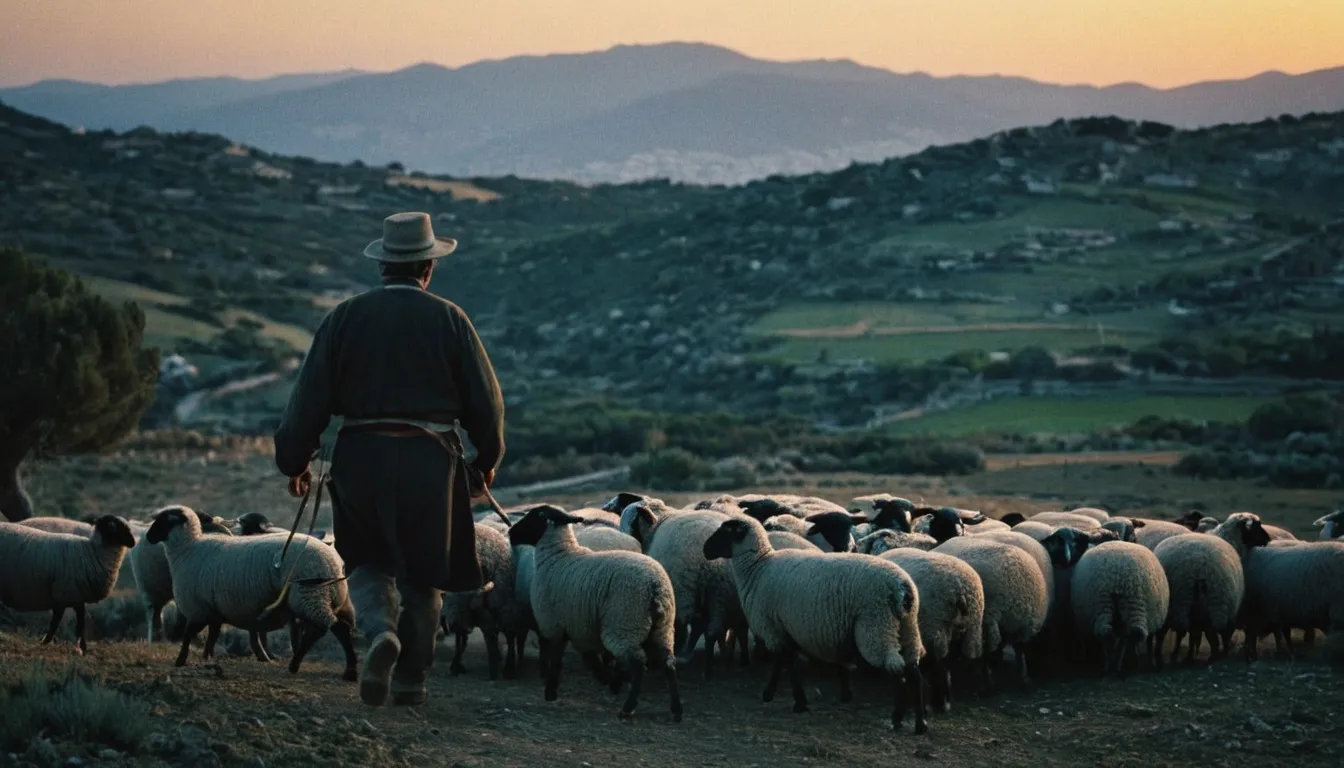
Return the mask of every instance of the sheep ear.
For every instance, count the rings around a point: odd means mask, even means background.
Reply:
[[[962,523],[969,525],[977,525],[989,519],[983,514],[981,513],[972,518],[963,519]]]
[[[1135,518],[1130,519],[1132,526],[1136,529],[1141,528],[1146,526],[1146,523],[1142,520]]]
[[[818,533],[818,526],[815,524],[813,524],[808,526],[805,530],[805,537],[810,537]]]

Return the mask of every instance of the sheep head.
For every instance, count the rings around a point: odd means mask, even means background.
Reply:
[[[95,537],[99,538],[104,546],[115,546],[129,548],[134,548],[136,541],[133,533],[127,522],[113,515],[105,515],[98,518],[93,524]]]
[[[865,515],[842,512],[824,512],[803,519],[809,524],[804,535],[810,539],[816,536],[824,540],[833,552],[853,552],[855,547],[853,533],[854,525],[869,521]]]
[[[583,523],[584,519],[570,514],[559,507],[547,503],[531,509],[517,522],[509,528],[509,538],[512,545],[536,545],[548,530]]]
[[[750,520],[740,519],[727,519],[706,541],[702,548],[702,552],[707,561],[732,557],[737,549],[753,537],[753,532],[759,538],[764,536],[764,529]]]
[[[872,500],[872,506],[875,512],[872,521],[875,528],[880,529],[889,529],[908,533],[912,531],[913,514],[916,506],[909,499],[899,498]]]
[[[195,531],[198,536],[201,530],[201,522],[199,514],[190,508],[179,505],[164,508],[158,511],[153,517],[153,521],[145,535],[145,540],[150,544],[156,544],[167,540],[172,531],[180,527]]]

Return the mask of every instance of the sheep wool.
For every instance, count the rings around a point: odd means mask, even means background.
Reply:
[[[1026,687],[1028,681],[1025,658],[1026,645],[1040,633],[1046,622],[1050,606],[1045,578],[1036,562],[1021,548],[984,536],[958,536],[945,541],[932,551],[956,557],[967,563],[980,577],[983,587],[985,603],[983,622],[982,659],[1010,644],[1016,657],[1016,673],[1021,684]],[[989,668],[986,663],[981,669],[988,680]]]
[[[1236,550],[1220,537],[1192,533],[1164,539],[1153,551],[1166,574],[1170,596],[1167,617],[1154,642],[1158,653],[1154,660],[1160,663],[1160,653],[1165,635],[1169,630],[1177,633],[1171,655],[1173,663],[1185,634],[1190,633],[1191,639],[1186,661],[1191,661],[1199,649],[1201,633],[1208,638],[1211,651],[1215,656],[1226,653],[1246,588],[1241,560]],[[1219,651],[1219,637],[1224,643]]]
[[[1030,521],[1049,524],[1057,527],[1064,526],[1071,527],[1081,530],[1088,530],[1100,527],[1101,521],[1092,516],[1075,512],[1064,512],[1049,511],[1036,514],[1027,519]]]
[[[666,572],[649,556],[624,550],[595,552],[579,545],[572,527],[582,519],[546,505],[530,512],[510,530],[511,543],[534,546],[535,570],[532,586],[532,605],[543,647],[546,701],[557,699],[560,664],[567,641],[584,653],[608,652],[623,666],[630,681],[630,689],[620,717],[630,718],[638,701],[646,660],[664,668],[670,692],[672,717],[679,722],[682,714],[673,649],[675,606],[673,588]]]
[[[858,541],[856,545],[856,551],[864,554],[879,555],[891,550],[904,548],[928,551],[937,546],[938,542],[927,534],[913,533],[908,533],[887,529],[881,529],[869,534]]]
[[[90,536],[93,532],[93,525],[87,522],[63,517],[32,517],[19,522],[18,524],[52,533],[60,533],[86,537]]]
[[[821,552],[820,548],[815,544],[802,536],[782,530],[768,530],[767,535],[772,547],[777,550],[794,549],[817,552]]]
[[[77,648],[81,654],[87,650],[85,606],[105,599],[113,588],[127,549],[135,547],[135,539],[128,525],[119,518],[109,515],[98,519],[88,535],[53,533],[20,524],[0,523],[0,603],[18,611],[52,611],[49,629],[42,639],[43,645],[51,642],[67,608],[73,609],[76,619]]]
[[[1047,599],[1051,607],[1047,620],[1055,614],[1056,609],[1055,570],[1049,555],[1039,541],[1023,533],[1018,532],[1014,529],[1006,531],[991,531],[981,535],[986,538],[1004,543],[1016,547],[1032,558],[1041,572],[1046,585]]]
[[[513,677],[516,667],[516,643],[520,629],[525,631],[524,617],[516,599],[513,581],[515,574],[513,555],[508,539],[494,527],[479,522],[475,526],[476,549],[482,577],[482,586],[478,589],[444,593],[441,619],[446,632],[455,636],[455,647],[449,673],[454,676],[464,673],[462,658],[470,632],[479,627],[486,644],[489,680],[497,679],[501,671],[499,633],[504,635],[507,647],[503,671],[505,677]]]
[[[896,564],[909,575],[919,593],[918,626],[925,651],[924,662],[932,679],[930,686],[933,706],[945,712],[950,710],[951,698],[950,672],[944,664],[955,649],[966,661],[981,657],[983,635],[984,591],[980,576],[961,559],[939,553],[907,548],[890,550],[881,554],[881,558]]]
[[[1136,526],[1135,534],[1136,542],[1151,551],[1168,538],[1185,534],[1191,532],[1189,528],[1179,523],[1151,519],[1135,518],[1134,522]]]
[[[251,632],[271,632],[285,625],[291,617],[298,618],[304,630],[300,646],[295,648],[288,670],[296,674],[307,651],[329,629],[342,645],[346,658],[345,681],[357,680],[356,660],[351,637],[352,626],[343,621],[339,613],[348,604],[348,590],[343,577],[343,563],[334,549],[309,536],[296,534],[279,568],[275,567],[288,536],[264,535],[245,537],[203,535],[199,517],[189,507],[173,506],[158,512],[144,539],[150,544],[163,543],[171,569],[174,600],[180,613],[187,619],[187,630],[175,665],[184,666],[192,639],[208,626],[205,655],[211,655],[222,624],[226,623]],[[284,582],[293,565],[293,581],[286,590]],[[277,609],[262,615],[278,598],[283,598]]]
[[[138,545],[130,551],[128,558],[137,591],[145,607],[147,628],[147,642],[153,643],[156,635],[161,637],[163,633],[162,609],[173,600],[172,576],[164,544],[145,541],[144,536],[148,529],[146,524],[134,522],[131,527],[139,536]],[[200,512],[194,512],[200,522],[204,534],[233,536],[232,528],[219,523],[218,519]]]
[[[775,655],[775,671],[761,698],[772,700],[781,669],[788,666],[792,682],[795,712],[807,712],[806,696],[794,658],[799,651],[816,660],[841,665],[843,701],[849,697],[847,664],[855,652],[870,664],[901,679],[891,720],[894,728],[900,727],[908,699],[916,705],[915,733],[926,733],[922,675],[919,668],[923,647],[918,624],[919,594],[909,575],[890,561],[853,553],[816,553],[798,550],[773,550],[763,527],[751,520],[727,519],[703,545],[703,556],[710,560],[729,559],[737,590],[753,631]]]
[[[1076,626],[1084,635],[1102,639],[1106,654],[1107,670],[1127,674],[1126,658],[1136,659],[1139,644],[1152,639],[1165,622],[1168,613],[1170,594],[1166,576],[1161,564],[1151,550],[1137,543],[1110,541],[1088,549],[1075,566],[1071,582],[1071,603]]]
[[[1102,509],[1090,507],[1080,507],[1069,511],[1069,514],[1084,515],[1092,518],[1099,523],[1104,523],[1111,518],[1111,514]]]

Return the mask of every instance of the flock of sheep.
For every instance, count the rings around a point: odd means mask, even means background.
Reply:
[[[991,519],[977,512],[923,506],[886,494],[855,498],[847,508],[813,496],[720,496],[677,509],[652,497],[622,492],[601,506],[568,511],[548,503],[510,511],[510,524],[482,516],[475,525],[483,588],[445,595],[441,628],[456,641],[449,673],[460,674],[468,636],[479,627],[485,640],[490,678],[515,676],[530,633],[537,633],[545,700],[556,699],[563,654],[572,643],[590,672],[616,692],[629,685],[620,716],[633,714],[647,666],[664,670],[674,721],[682,716],[676,669],[704,639],[704,676],[711,679],[718,661],[771,658],[773,664],[762,698],[769,702],[787,670],[797,713],[808,707],[796,656],[836,670],[842,702],[851,699],[850,670],[855,665],[887,672],[895,681],[892,726],[898,728],[912,707],[916,734],[926,732],[926,698],[938,712],[950,709],[952,672],[977,674],[986,687],[1011,646],[1018,683],[1028,685],[1028,662],[1039,668],[1080,655],[1123,677],[1144,656],[1160,669],[1165,635],[1174,631],[1173,661],[1188,634],[1188,662],[1207,639],[1213,659],[1228,655],[1234,630],[1242,630],[1247,658],[1254,658],[1257,639],[1269,633],[1291,650],[1291,630],[1302,629],[1308,641],[1344,620],[1344,509],[1317,521],[1323,541],[1304,541],[1243,511],[1220,520],[1193,513],[1175,521],[1117,517],[1093,508]],[[127,551],[136,585],[146,607],[150,641],[162,630],[162,609],[171,599],[187,623],[177,664],[185,664],[193,638],[207,629],[203,656],[211,656],[224,623],[248,631],[254,656],[267,662],[266,633],[288,627],[294,651],[288,668],[295,673],[312,644],[330,630],[344,648],[347,681],[358,677],[352,638],[354,617],[336,550],[320,539],[277,531],[257,513],[229,522],[174,505],[159,511],[148,525],[108,515],[88,522],[45,517],[0,526],[0,603],[21,611],[51,610],[50,642],[67,607],[74,609],[80,650],[85,648],[85,606],[110,594]],[[1330,649],[1344,658],[1343,634]]]

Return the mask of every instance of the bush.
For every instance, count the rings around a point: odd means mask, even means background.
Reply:
[[[30,669],[18,683],[0,692],[0,710],[5,714],[0,720],[0,740],[8,750],[26,749],[40,733],[77,742],[96,742],[127,751],[136,751],[150,731],[149,706],[145,701],[106,687],[102,682],[70,666],[60,673],[52,674],[40,663]]]
[[[1295,432],[1329,432],[1340,423],[1340,406],[1327,396],[1319,394],[1299,394],[1288,396],[1281,401],[1265,404],[1255,410],[1246,425],[1251,435],[1260,440],[1280,440]]]
[[[697,489],[701,482],[711,475],[711,468],[708,463],[691,453],[681,448],[669,448],[645,455],[632,463],[630,470],[630,478],[633,484],[659,491],[684,491]]]

